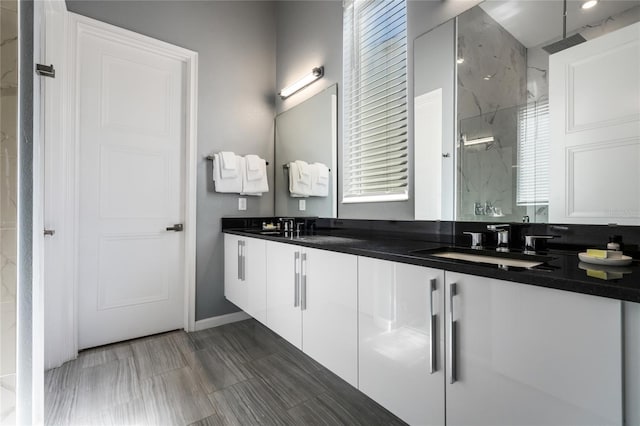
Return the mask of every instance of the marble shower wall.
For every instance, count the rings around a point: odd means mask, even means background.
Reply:
[[[458,162],[458,207],[457,220],[478,220],[495,221],[497,216],[506,221],[520,221],[527,212],[527,208],[516,206],[515,193],[517,174],[513,166],[517,164],[517,106],[526,103],[526,86],[527,52],[523,45],[479,7],[474,7],[458,17],[458,129],[459,133]],[[464,146],[462,139],[471,140],[491,136],[495,139],[493,143],[470,146]]]
[[[17,53],[18,21],[16,0],[0,0],[0,425],[15,424],[16,322],[16,296],[17,274],[16,266],[17,250],[17,216],[17,87],[18,83],[17,62]]]

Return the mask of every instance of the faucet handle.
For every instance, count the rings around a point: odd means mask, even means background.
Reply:
[[[482,249],[482,248],[484,233],[480,232],[463,232],[463,234],[470,235],[472,239],[471,248],[474,249]]]
[[[536,254],[536,241],[541,239],[546,240],[556,238],[556,235],[525,235],[525,241],[524,254]]]

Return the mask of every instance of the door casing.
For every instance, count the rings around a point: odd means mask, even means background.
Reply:
[[[51,182],[44,196],[44,220],[46,228],[56,229],[56,234],[44,242],[45,261],[43,280],[52,304],[45,304],[45,369],[52,368],[78,356],[78,292],[77,273],[78,267],[79,181],[79,144],[76,128],[76,107],[78,100],[75,83],[76,79],[77,34],[81,31],[91,31],[118,41],[155,52],[185,63],[185,160],[184,251],[184,330],[195,331],[195,289],[197,132],[198,53],[67,11],[64,3],[57,0],[48,0],[54,7],[49,7],[45,21],[47,38],[46,55],[47,63],[53,63],[56,68],[56,78],[47,80],[44,91],[45,131],[45,152],[58,154],[57,159],[45,158],[45,182]],[[59,268],[56,272],[48,273],[55,267]]]

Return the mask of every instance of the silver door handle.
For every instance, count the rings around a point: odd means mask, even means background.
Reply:
[[[294,307],[298,307],[300,304],[300,273],[299,268],[300,252],[296,251],[294,254]]]
[[[167,227],[166,228],[167,231],[181,232],[185,229],[184,228],[183,224],[174,224],[173,226]]]
[[[450,320],[449,347],[450,382],[451,385],[457,381],[457,358],[456,360],[457,350],[456,344],[457,338],[457,323],[454,319],[454,308],[453,304],[454,298],[457,294],[457,284],[455,283],[450,284],[449,299],[449,316]]]
[[[301,278],[302,282],[301,295],[301,310],[307,310],[307,285],[306,262],[306,253],[301,253]]]
[[[43,231],[44,236],[54,236],[55,232],[55,230],[51,229],[44,229],[44,233]]]
[[[433,312],[433,294],[436,289],[436,279],[431,279],[429,287],[429,323],[431,340],[430,345],[430,374],[433,374],[437,369],[436,361],[437,357],[436,347],[437,343],[437,316]]]

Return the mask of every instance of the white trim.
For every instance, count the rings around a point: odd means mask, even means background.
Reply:
[[[409,199],[408,190],[408,186],[407,189],[404,193],[386,194],[373,195],[365,196],[359,196],[355,197],[343,198],[342,202],[343,204],[356,203],[387,202],[396,201],[406,201]]]
[[[47,41],[56,55],[48,60],[56,65],[59,95],[52,98],[54,102],[47,103],[47,114],[58,114],[62,119],[51,123],[47,132],[52,138],[51,142],[59,146],[62,153],[65,176],[61,184],[58,209],[53,212],[45,212],[48,226],[66,228],[63,235],[55,234],[65,238],[66,242],[59,254],[61,262],[65,262],[65,272],[68,279],[56,284],[73,299],[71,306],[58,308],[70,311],[66,323],[61,325],[60,338],[66,345],[65,353],[47,361],[47,367],[53,367],[77,356],[78,346],[78,287],[77,278],[79,241],[77,229],[79,221],[79,150],[77,128],[77,77],[78,73],[77,48],[77,35],[82,32],[96,34],[109,40],[147,50],[183,62],[185,66],[185,138],[186,144],[185,151],[184,224],[184,272],[184,329],[192,332],[195,328],[195,276],[197,161],[197,105],[198,83],[198,56],[196,52],[76,14],[62,11],[59,6],[56,12],[63,12],[64,30],[56,33],[56,38]],[[66,48],[56,50],[54,46],[65,46]]]
[[[210,328],[216,327],[230,323],[237,322],[252,318],[252,317],[243,311],[207,318],[202,320],[195,321],[195,330],[193,331],[198,331]]]

